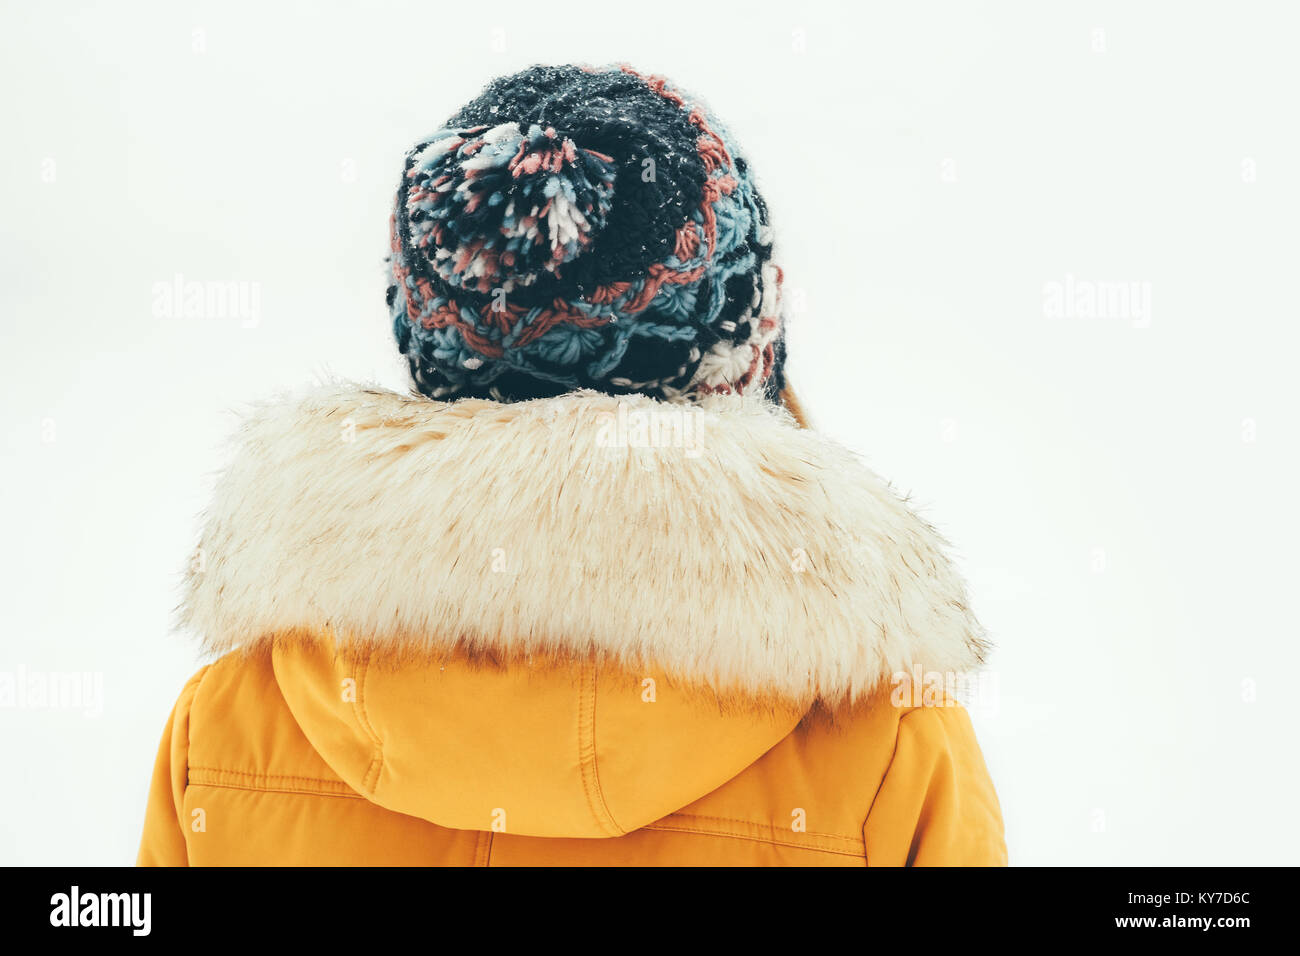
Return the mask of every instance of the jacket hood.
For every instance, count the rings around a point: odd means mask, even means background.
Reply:
[[[508,666],[470,659],[460,653],[409,658],[380,656],[371,649],[339,653],[319,642],[278,642],[272,651],[276,679],[296,722],[316,751],[351,788],[382,807],[456,829],[498,830],[541,837],[609,837],[629,833],[675,812],[739,774],[791,731],[803,715],[797,708],[777,706],[757,711],[723,708],[689,689],[675,686],[658,669],[629,673],[584,662],[556,662],[551,666]]]
[[[498,810],[512,832],[552,836],[608,836],[638,828],[719,787],[785,736],[814,702],[833,710],[859,701],[900,671],[965,671],[978,665],[985,642],[939,536],[855,457],[759,399],[721,395],[690,406],[586,392],[515,404],[474,400],[440,403],[367,388],[329,386],[254,410],[237,436],[233,461],[220,480],[186,587],[181,619],[215,652],[273,646],[277,678],[298,724],[329,765],[355,790],[382,805],[447,826],[490,830]]]

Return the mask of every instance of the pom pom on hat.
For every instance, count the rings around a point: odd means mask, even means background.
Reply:
[[[422,148],[407,174],[410,184],[406,200],[413,249],[433,252],[432,265],[449,286],[489,293],[498,286],[508,293],[517,285],[530,285],[542,270],[554,272],[558,266],[575,258],[591,241],[593,232],[603,226],[610,208],[615,171],[611,156],[578,147],[567,137],[533,123],[525,134],[516,122],[455,132]]]

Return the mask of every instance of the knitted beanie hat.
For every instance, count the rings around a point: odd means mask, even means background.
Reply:
[[[628,68],[536,67],[491,82],[481,94],[408,152],[392,219],[388,298],[396,338],[420,392],[435,399],[475,396],[510,402],[588,388],[616,394],[641,393],[662,399],[691,400],[704,394],[762,392],[774,399],[783,387],[784,340],[779,303],[780,270],[770,261],[772,244],[767,209],[728,133],[700,103],[661,78],[640,76]]]

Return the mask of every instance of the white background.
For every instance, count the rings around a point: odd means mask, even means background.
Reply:
[[[995,642],[996,693],[976,712],[977,729],[1002,800],[1013,864],[1296,863],[1295,581],[1300,237],[1297,17],[1287,3],[1218,3],[598,4],[16,3],[5,0],[0,28],[3,469],[0,670],[101,672],[103,713],[0,709],[0,863],[112,864],[133,862],[156,743],[175,695],[201,658],[170,617],[224,439],[241,404],[333,374],[407,388],[383,307],[387,215],[403,152],[495,76],[537,62],[629,62],[701,93],[740,141],[772,206],[792,304],[790,371],[818,427],[867,456],[952,540]],[[183,278],[259,284],[259,322],[155,317],[153,286]],[[1048,317],[1043,288],[1067,278],[1150,283],[1151,320]]]

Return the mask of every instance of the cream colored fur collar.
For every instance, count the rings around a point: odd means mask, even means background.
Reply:
[[[466,649],[509,656],[590,655],[631,666],[658,665],[672,676],[720,691],[835,704],[860,697],[902,670],[964,671],[978,665],[985,642],[939,536],[853,455],[756,399],[715,398],[697,407],[586,392],[510,405],[475,400],[441,403],[373,389],[331,386],[254,411],[237,437],[235,458],[219,482],[198,553],[187,578],[181,619],[216,653],[290,634],[328,636],[385,648]]]

